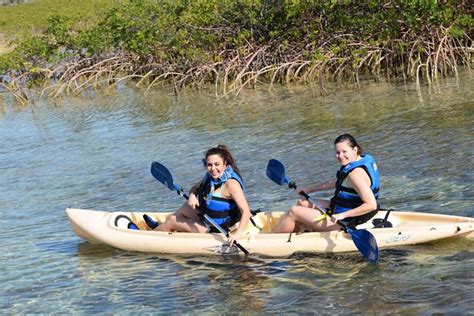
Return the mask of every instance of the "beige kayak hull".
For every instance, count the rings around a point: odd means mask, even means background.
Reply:
[[[142,220],[144,212],[108,212],[68,208],[67,213],[73,229],[78,236],[91,242],[103,243],[122,250],[152,253],[199,254],[221,254],[227,238],[221,234],[207,234],[151,231]],[[324,232],[315,232],[272,234],[268,233],[284,212],[264,212],[252,217],[259,228],[249,224],[243,236],[238,242],[250,252],[266,256],[288,256],[297,252],[329,253],[357,251],[351,236],[342,231]],[[390,228],[374,228],[370,222],[357,227],[369,230],[375,236],[379,249],[398,246],[418,244],[450,238],[467,238],[474,239],[474,218],[426,213],[406,212],[398,212],[392,211],[388,219],[394,226]],[[141,230],[132,230],[116,226],[116,217],[124,215],[130,218],[139,226]],[[152,212],[145,212],[162,223],[171,213]],[[375,218],[381,218],[385,217],[385,211],[380,211]]]

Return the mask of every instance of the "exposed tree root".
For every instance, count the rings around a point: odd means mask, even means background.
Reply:
[[[213,84],[217,96],[239,94],[243,88],[266,84],[271,88],[276,84],[319,82],[324,91],[324,81],[351,81],[359,85],[362,76],[377,79],[415,81],[418,86],[424,81],[430,83],[439,78],[457,74],[459,65],[463,65],[472,68],[472,55],[474,51],[471,38],[466,34],[463,40],[449,37],[441,32],[432,33],[430,37],[421,38],[415,34],[407,32],[402,39],[388,43],[385,47],[374,46],[360,41],[350,43],[338,52],[331,50],[330,43],[342,38],[351,38],[350,34],[339,35],[317,46],[306,45],[304,55],[300,47],[273,47],[269,45],[259,46],[249,44],[236,50],[223,50],[217,56],[216,61],[185,66],[166,63],[148,58],[146,63],[139,55],[122,53],[114,56],[87,58],[63,64],[51,69],[42,69],[33,73],[25,73],[16,77],[10,74],[0,79],[0,87],[12,94],[19,104],[27,104],[29,99],[29,90],[28,85],[31,79],[43,86],[37,94],[55,97],[65,94],[79,94],[83,91],[92,88],[114,87],[122,82],[134,82],[137,87],[145,87],[146,94],[155,86],[172,86],[175,92],[189,86],[200,89]]]

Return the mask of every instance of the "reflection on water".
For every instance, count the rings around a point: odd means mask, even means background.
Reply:
[[[8,314],[43,313],[118,313],[131,314],[146,313],[269,314],[304,313],[341,314],[401,314],[414,315],[426,313],[465,314],[473,310],[473,279],[467,273],[474,268],[473,241],[462,240],[383,250],[379,266],[368,265],[359,254],[295,255],[289,258],[269,258],[228,255],[209,257],[132,253],[81,241],[72,232],[64,210],[68,207],[114,210],[175,210],[183,199],[167,190],[149,174],[150,162],[157,159],[171,170],[176,183],[187,189],[204,174],[200,161],[206,148],[223,142],[233,150],[246,183],[246,190],[252,209],[285,210],[296,201],[294,193],[276,186],[266,178],[265,169],[268,159],[277,158],[286,164],[288,174],[301,186],[334,177],[337,165],[333,156],[332,141],[342,131],[355,134],[367,151],[377,158],[382,177],[381,205],[397,209],[473,216],[472,165],[474,96],[471,73],[467,71],[456,78],[443,80],[429,87],[375,83],[357,89],[333,90],[326,96],[308,86],[288,86],[271,91],[247,90],[238,97],[216,99],[211,93],[186,91],[178,96],[166,91],[155,91],[145,95],[125,87],[109,94],[40,101],[28,108],[16,108],[6,104],[6,111],[0,112],[0,181],[0,214],[2,254],[0,309]]]

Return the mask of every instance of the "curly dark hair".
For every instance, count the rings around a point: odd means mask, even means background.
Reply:
[[[240,172],[234,159],[229,149],[225,146],[226,145],[220,144],[216,147],[211,148],[206,152],[204,160],[207,160],[208,157],[212,155],[217,155],[221,157],[227,165],[230,165],[235,172],[240,176]]]

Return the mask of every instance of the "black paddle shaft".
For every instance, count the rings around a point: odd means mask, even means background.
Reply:
[[[230,236],[230,234],[219,225],[215,222],[209,217],[205,215],[205,220],[206,220],[212,225],[220,232],[226,236],[228,239]],[[246,255],[250,254],[249,253],[249,251],[236,241],[234,241],[235,245]],[[178,194],[184,196],[188,201],[189,197],[188,195],[181,192],[178,192]]]
[[[230,236],[229,232],[225,230],[219,225],[210,218],[209,216],[205,215],[204,216],[205,220],[206,220],[212,225],[220,232],[226,236],[228,239]],[[246,255],[250,254],[249,253],[249,251],[236,241],[234,241],[235,245]],[[189,197],[187,194],[181,192],[178,192],[178,194],[184,196],[188,201]]]

